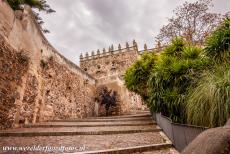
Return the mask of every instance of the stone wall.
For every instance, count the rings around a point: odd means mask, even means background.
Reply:
[[[42,65],[41,73],[43,77],[42,86],[43,96],[43,100],[44,104],[42,104],[43,108],[48,111],[43,113],[43,120],[49,119],[53,119],[55,117],[59,119],[64,119],[80,117],[92,116],[94,109],[93,90],[89,83],[87,84],[82,76],[77,76],[77,75],[55,61],[54,58],[50,58]],[[91,100],[90,95],[92,98]],[[53,114],[48,113],[50,112]]]
[[[116,80],[116,77],[122,78],[122,76],[127,68],[139,57],[139,53],[136,45],[134,41],[133,45],[135,46],[129,46],[127,43],[127,47],[112,51],[111,50],[106,52],[105,49],[103,53],[99,53],[99,50],[95,56],[93,52],[90,56],[82,57],[80,60],[80,67],[98,80],[98,82],[104,83],[108,81],[110,82],[112,80]]]
[[[22,87],[24,83],[23,80],[25,77],[27,73],[29,65],[29,58],[24,55],[22,51],[21,52],[17,52],[5,42],[1,36],[0,37],[0,89],[0,129],[5,128],[11,128],[14,121],[14,114],[19,106],[15,103],[16,99],[20,99],[20,89],[17,87]]]
[[[120,114],[125,114],[129,113],[133,110],[140,110],[144,107],[142,102],[140,96],[136,95],[137,94],[132,93],[125,87],[123,79],[124,74],[127,68],[137,60],[141,53],[138,50],[137,44],[134,40],[133,42],[134,43],[130,46],[127,42],[125,47],[123,49],[120,44],[119,46],[118,44],[118,49],[116,50],[112,47],[111,46],[107,52],[104,48],[102,53],[98,50],[96,54],[93,51],[90,56],[86,53],[85,57],[81,56],[80,59],[80,67],[88,73],[97,79],[97,86],[105,86],[112,90],[117,91],[120,97],[120,106],[121,110]]]
[[[7,3],[0,1],[0,83],[0,129],[10,128],[16,126],[21,123],[34,123],[47,120],[71,118],[80,118],[88,116],[92,116],[94,109],[94,92],[96,81],[94,78],[87,73],[83,71],[77,66],[58,53],[49,43],[43,35],[39,26],[36,22],[30,8],[26,6],[23,11],[18,11],[14,12],[8,5]]]

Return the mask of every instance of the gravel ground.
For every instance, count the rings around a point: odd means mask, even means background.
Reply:
[[[85,147],[85,151],[98,150],[113,149],[120,148],[124,148],[128,147],[145,145],[152,144],[157,144],[166,142],[164,140],[159,133],[155,133],[151,132],[149,133],[139,133],[127,134],[105,135],[86,135],[68,136],[36,137],[0,137],[0,154],[2,149],[1,147],[6,146],[32,146],[36,145],[45,146],[53,146],[58,147],[62,146],[81,147]]]

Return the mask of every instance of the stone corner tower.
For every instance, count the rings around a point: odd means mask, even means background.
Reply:
[[[129,66],[135,62],[141,53],[138,49],[137,43],[136,43],[134,39],[131,46],[127,41],[126,43],[124,47],[123,47],[119,44],[117,49],[114,49],[113,45],[111,45],[107,51],[105,48],[101,51],[98,48],[97,52],[92,51],[90,55],[87,52],[85,56],[84,57],[81,53],[80,60],[80,65],[81,69],[85,71],[95,78],[97,81],[97,86],[99,86],[103,85],[109,88],[110,89],[117,91],[120,96],[122,108],[122,112],[125,113],[129,112],[133,107],[134,109],[138,106],[142,106],[142,102],[140,97],[135,94],[131,92],[125,87],[123,79],[124,74],[126,70]]]

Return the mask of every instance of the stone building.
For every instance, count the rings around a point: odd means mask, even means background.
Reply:
[[[123,49],[120,44],[119,44],[117,49],[115,50],[113,46],[113,44],[106,52],[105,47],[102,52],[99,49],[95,54],[93,50],[90,56],[87,52],[85,56],[84,57],[81,53],[80,60],[80,66],[84,71],[88,73],[92,76],[97,80],[97,86],[101,86],[102,85],[107,87],[110,89],[117,91],[120,97],[121,113],[121,114],[128,113],[132,110],[139,110],[143,108],[144,107],[140,97],[137,95],[131,92],[125,87],[123,79],[124,74],[127,68],[137,60],[143,52],[138,50],[138,48],[137,44],[134,39],[132,45],[128,45],[128,41]],[[146,44],[145,46],[145,50],[143,51],[148,51]]]

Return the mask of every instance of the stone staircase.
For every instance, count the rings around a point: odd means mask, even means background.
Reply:
[[[59,149],[56,151],[51,150],[45,152],[52,153],[59,153],[63,152],[68,153],[81,153],[94,154],[98,153],[103,154],[129,154],[133,153],[137,154],[141,153],[152,154],[174,154],[179,153],[173,148],[171,143],[161,130],[151,118],[149,112],[143,112],[141,113],[136,113],[132,115],[93,118],[81,119],[55,120],[31,125],[27,125],[23,128],[13,129],[0,132],[0,147],[8,146],[21,147],[31,147],[35,146],[44,147],[71,147],[76,149]],[[23,153],[46,153],[42,150],[28,151]],[[1,148],[0,153],[9,153]]]

